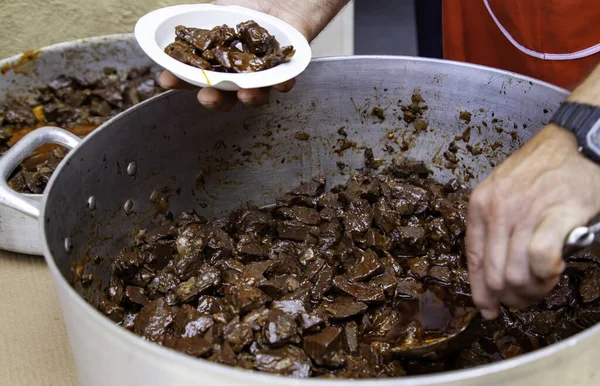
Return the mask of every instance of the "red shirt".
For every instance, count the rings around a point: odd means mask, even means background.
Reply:
[[[444,0],[443,6],[444,54],[447,59],[484,65],[519,73],[543,80],[571,90],[587,76],[600,61],[600,0]]]

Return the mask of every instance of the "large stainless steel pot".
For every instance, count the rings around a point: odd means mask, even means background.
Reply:
[[[45,86],[61,74],[68,74],[76,76],[87,74],[101,74],[104,68],[108,66],[115,68],[119,71],[126,71],[133,67],[148,66],[155,66],[139,47],[132,34],[119,34],[56,44],[36,51],[0,60],[0,101],[4,100],[7,95],[26,95],[31,92],[33,88]],[[31,218],[7,206],[0,205],[0,249],[29,254],[42,255],[42,238],[38,233],[37,222]],[[27,196],[32,200],[41,201],[41,195],[36,194]]]
[[[191,358],[148,342],[113,324],[83,299],[82,295],[92,299],[108,284],[108,264],[90,264],[85,270],[93,274],[97,285],[73,289],[67,281],[71,265],[85,254],[111,257],[133,237],[134,230],[148,226],[154,222],[154,208],[149,198],[154,190],[164,192],[174,213],[193,207],[206,216],[220,215],[247,200],[259,205],[271,204],[278,194],[316,175],[325,174],[333,185],[344,179],[335,162],[342,161],[354,168],[363,166],[361,150],[349,149],[340,156],[333,152],[341,125],[349,134],[349,139],[374,148],[377,157],[392,158],[381,149],[391,142],[388,132],[411,137],[414,130],[398,120],[398,99],[407,102],[417,87],[430,109],[424,114],[430,129],[415,136],[407,156],[427,161],[440,181],[471,173],[473,184],[544,124],[565,95],[564,90],[533,80],[493,69],[440,61],[398,57],[358,58],[316,60],[300,78],[293,93],[273,96],[270,105],[258,110],[239,108],[228,114],[216,114],[199,107],[193,92],[166,93],[123,113],[81,141],[56,129],[39,130],[29,135],[0,159],[0,172],[4,178],[24,155],[43,142],[59,142],[74,148],[52,178],[41,204],[20,196],[0,181],[1,202],[38,219],[46,259],[55,282],[82,385],[197,385],[201,384],[286,385],[348,385],[349,381],[297,380],[245,371]],[[600,377],[593,353],[600,344],[600,324],[559,344],[510,360],[465,371],[402,379],[353,382],[362,385],[532,385],[598,384]],[[470,144],[497,148],[475,157],[464,150],[465,144],[460,142],[461,167],[455,172],[443,167],[442,155],[449,142],[464,131],[467,124],[459,119],[461,109],[473,112]],[[374,105],[385,109],[386,118],[383,122],[369,113]],[[295,139],[299,130],[311,136],[307,142]],[[203,172],[205,184],[197,187],[197,175]]]

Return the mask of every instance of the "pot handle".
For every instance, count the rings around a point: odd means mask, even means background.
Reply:
[[[62,145],[70,149],[75,148],[81,141],[81,139],[68,131],[54,127],[43,127],[33,131],[25,136],[3,154],[0,158],[0,204],[10,207],[34,218],[39,218],[41,203],[30,199],[24,195],[14,190],[9,186],[7,181],[11,174],[20,164],[25,159],[35,151],[39,147],[46,144],[55,144]]]

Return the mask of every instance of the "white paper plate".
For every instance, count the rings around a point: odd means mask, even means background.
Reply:
[[[210,4],[195,4],[172,6],[156,10],[145,15],[135,25],[135,36],[142,50],[155,62],[181,79],[191,84],[201,87],[212,87],[223,90],[232,91],[242,89],[267,87],[281,83],[294,78],[304,71],[310,62],[312,55],[310,45],[304,36],[292,26],[272,16],[253,10],[237,6],[218,6]],[[253,20],[266,29],[280,42],[281,46],[292,45],[296,51],[290,62],[282,64],[270,69],[253,73],[223,73],[204,70],[187,65],[172,58],[164,52],[165,47],[175,40],[175,26],[180,25],[198,28],[209,29],[225,24],[233,28],[238,24],[249,20]]]

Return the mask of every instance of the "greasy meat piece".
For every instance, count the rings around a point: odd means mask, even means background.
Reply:
[[[205,357],[211,353],[213,348],[211,344],[203,338],[197,337],[192,338],[184,337],[176,340],[172,348],[176,350],[187,354],[188,355],[196,357]]]
[[[267,270],[273,265],[273,262],[269,260],[253,262],[246,266],[242,266],[243,271],[242,272],[241,281],[249,285],[259,285],[263,283],[267,280],[264,275]]]
[[[245,256],[249,258],[264,258],[268,253],[267,246],[262,243],[255,235],[241,235],[235,249],[238,255]]]
[[[242,52],[234,48],[217,46],[211,50],[213,55],[220,66],[232,72],[241,73],[256,72],[275,67],[280,64],[289,61],[294,52],[291,48],[285,47],[280,51],[261,58],[252,53]]]
[[[185,64],[195,67],[207,70],[213,70],[211,63],[195,53],[193,47],[180,40],[178,40],[168,45],[165,49],[165,53],[172,57],[174,59]]]
[[[147,287],[147,291],[151,298],[156,296],[160,296],[160,294],[166,294],[175,289],[179,285],[180,281],[178,277],[174,274],[170,272],[163,270],[156,275],[150,282]]]
[[[286,313],[295,317],[301,314],[307,312],[303,302],[300,300],[281,300],[279,301],[273,301],[271,305],[272,309],[278,309]]]
[[[264,28],[258,25],[255,21],[251,20],[238,24],[236,27],[245,52],[249,52],[261,57],[263,56],[272,54],[280,48],[279,42]]]
[[[185,337],[195,337],[204,334],[208,329],[214,325],[214,321],[212,317],[202,313],[189,304],[185,304],[176,312],[173,323],[173,330],[177,335]]]
[[[190,255],[203,252],[203,250],[206,244],[206,238],[205,229],[202,224],[191,223],[179,228],[179,233],[175,243],[178,253],[182,255]]]
[[[338,209],[338,210],[343,208],[343,204],[338,200],[338,195],[334,193],[330,192],[327,192],[321,196],[317,202],[319,208],[321,209],[325,208]]]
[[[119,271],[125,274],[131,273],[138,269],[144,262],[143,255],[136,250],[122,250],[117,257],[114,263],[115,268]]]
[[[290,192],[292,195],[303,196],[315,197],[319,196],[324,193],[325,184],[325,180],[321,178],[314,178],[311,180],[301,184]]]
[[[243,313],[253,310],[262,306],[271,299],[263,292],[255,287],[243,284],[240,284],[226,288],[225,297],[236,309]]]
[[[108,295],[109,299],[113,302],[117,304],[121,304],[125,292],[124,283],[121,277],[113,272],[109,280]]]
[[[101,312],[114,322],[117,323],[121,323],[125,317],[125,313],[124,308],[113,302],[107,299],[102,298],[99,303],[98,308]]]
[[[388,307],[383,307],[376,310],[373,315],[372,318],[373,327],[369,334],[370,337],[379,341],[385,341],[387,336],[399,325],[401,321],[401,317],[400,313],[395,310]],[[396,337],[393,337],[390,341],[390,343],[393,343]]]
[[[545,302],[546,306],[550,309],[555,309],[566,306],[576,299],[576,287],[572,283],[568,275],[562,275],[559,279],[557,285],[547,297],[546,295]]]
[[[237,320],[232,320],[227,326],[223,332],[224,339],[230,344],[232,348],[236,353],[240,353],[245,347],[251,344],[254,339],[254,334],[251,327],[245,323],[241,323]]]
[[[322,299],[325,294],[331,289],[332,283],[334,273],[332,267],[325,265],[315,276],[313,281],[314,285],[312,289],[311,295],[313,300],[317,301]]]
[[[149,301],[145,293],[145,290],[142,288],[134,286],[127,286],[125,290],[125,295],[126,299],[132,303],[142,305],[142,306],[146,305]]]
[[[342,276],[338,276],[333,279],[333,287],[359,301],[367,303],[380,302],[385,300],[384,290],[379,287],[361,283],[352,283]]]
[[[304,331],[305,333],[314,332],[319,330],[323,328],[326,323],[325,319],[317,313],[308,313],[304,312],[299,314],[297,318],[298,325],[301,331]]]
[[[237,363],[237,359],[236,354],[231,345],[227,342],[222,344],[221,348],[214,353],[209,359],[211,361],[231,366],[235,366]]]
[[[246,324],[251,328],[253,332],[260,332],[265,323],[268,317],[269,311],[266,307],[260,307],[249,312],[242,318],[242,322]]]
[[[600,299],[600,267],[594,267],[594,269],[588,270],[585,273],[582,281],[579,288],[579,292],[584,303],[590,303],[599,299]]]
[[[402,278],[398,280],[396,290],[396,296],[400,298],[415,298],[419,296],[423,291],[423,284],[415,279],[413,278]]]
[[[4,122],[8,125],[19,125],[30,126],[35,125],[36,119],[31,109],[27,106],[15,105],[11,109],[7,111],[4,117]]]
[[[180,302],[185,303],[190,301],[203,292],[212,287],[219,285],[220,281],[220,273],[216,268],[206,267],[199,272],[199,276],[192,277],[185,282],[182,282],[174,291],[175,294]]]
[[[388,168],[388,172],[395,177],[400,178],[404,178],[409,177],[414,175],[422,177],[427,177],[430,172],[427,168],[423,162],[417,162],[412,160],[404,159],[396,159],[396,158],[392,160],[392,164]]]
[[[433,266],[431,267],[430,267],[428,275],[432,278],[439,282],[443,284],[449,284],[451,281],[452,276],[451,275],[451,271],[449,267],[445,266]]]
[[[426,190],[417,186],[414,186],[410,184],[393,182],[388,182],[389,189],[389,193],[384,189],[384,194],[389,197],[395,208],[401,214],[419,214],[425,211],[428,206],[428,194]]]
[[[288,313],[281,309],[273,309],[269,313],[262,332],[266,344],[272,347],[277,347],[292,343],[296,344],[300,342],[300,336],[298,335],[296,319],[292,314]]]
[[[535,315],[531,329],[535,333],[540,335],[544,335],[548,334],[553,331],[556,323],[556,314],[551,311],[544,311]]]
[[[304,338],[303,348],[307,355],[311,357],[316,364],[321,365],[327,365],[332,354],[341,348],[341,343],[342,329],[337,327],[332,327],[330,326],[315,334],[309,335]]]
[[[262,350],[256,353],[256,369],[267,372],[291,376],[297,378],[306,378],[310,376],[312,363],[310,359],[302,349],[292,345],[288,345],[283,347],[275,349],[268,349]]]
[[[320,230],[318,246],[322,248],[321,250],[330,248],[334,246],[341,240],[342,236],[342,226],[337,219],[334,219],[330,222],[324,223],[319,226]]]
[[[396,240],[401,245],[403,249],[410,250],[423,250],[427,235],[425,227],[415,226],[409,226],[407,227],[397,227],[392,233],[392,238]]]
[[[320,221],[320,217],[318,212],[315,209],[297,206],[290,208],[280,208],[278,211],[283,217],[289,220],[294,220],[301,223],[308,225],[318,225]]]
[[[277,231],[280,237],[286,239],[298,241],[304,241],[307,237],[311,235],[315,237],[321,233],[319,227],[306,225],[297,221],[282,221],[277,224]]]
[[[332,302],[325,301],[321,303],[318,309],[327,316],[333,319],[338,320],[346,319],[352,316],[364,313],[368,308],[365,303],[357,301],[350,297],[338,297]]]
[[[364,253],[362,253],[359,259],[348,273],[348,279],[352,281],[358,281],[367,280],[382,273],[384,270],[384,266],[374,251],[368,248]]]
[[[180,25],[175,28],[176,37],[201,51],[205,51],[218,46],[229,46],[236,38],[236,34],[235,30],[225,25],[215,27],[211,30],[208,30],[196,28],[189,28]]]
[[[600,323],[600,307],[596,307],[598,308],[593,308],[589,309],[581,310],[577,312],[577,324],[585,328],[589,328],[598,323]]]
[[[151,340],[159,338],[167,329],[170,326],[174,319],[173,313],[165,298],[158,298],[143,307],[137,316],[134,325],[134,332]]]
[[[374,211],[374,221],[377,226],[381,231],[385,233],[389,233],[395,228],[399,221],[399,215],[405,214],[408,210],[400,212],[395,208],[393,207],[391,202],[386,199],[381,199],[375,204]]]
[[[365,233],[372,223],[374,216],[374,211],[371,205],[364,198],[351,202],[347,211],[347,215],[344,220],[344,225],[347,231],[351,232],[354,235],[359,235]]]
[[[386,270],[384,273],[376,277],[367,283],[371,286],[375,286],[381,288],[384,292],[385,296],[391,298],[394,296],[396,289],[397,285],[397,281],[396,277],[391,270]]]

